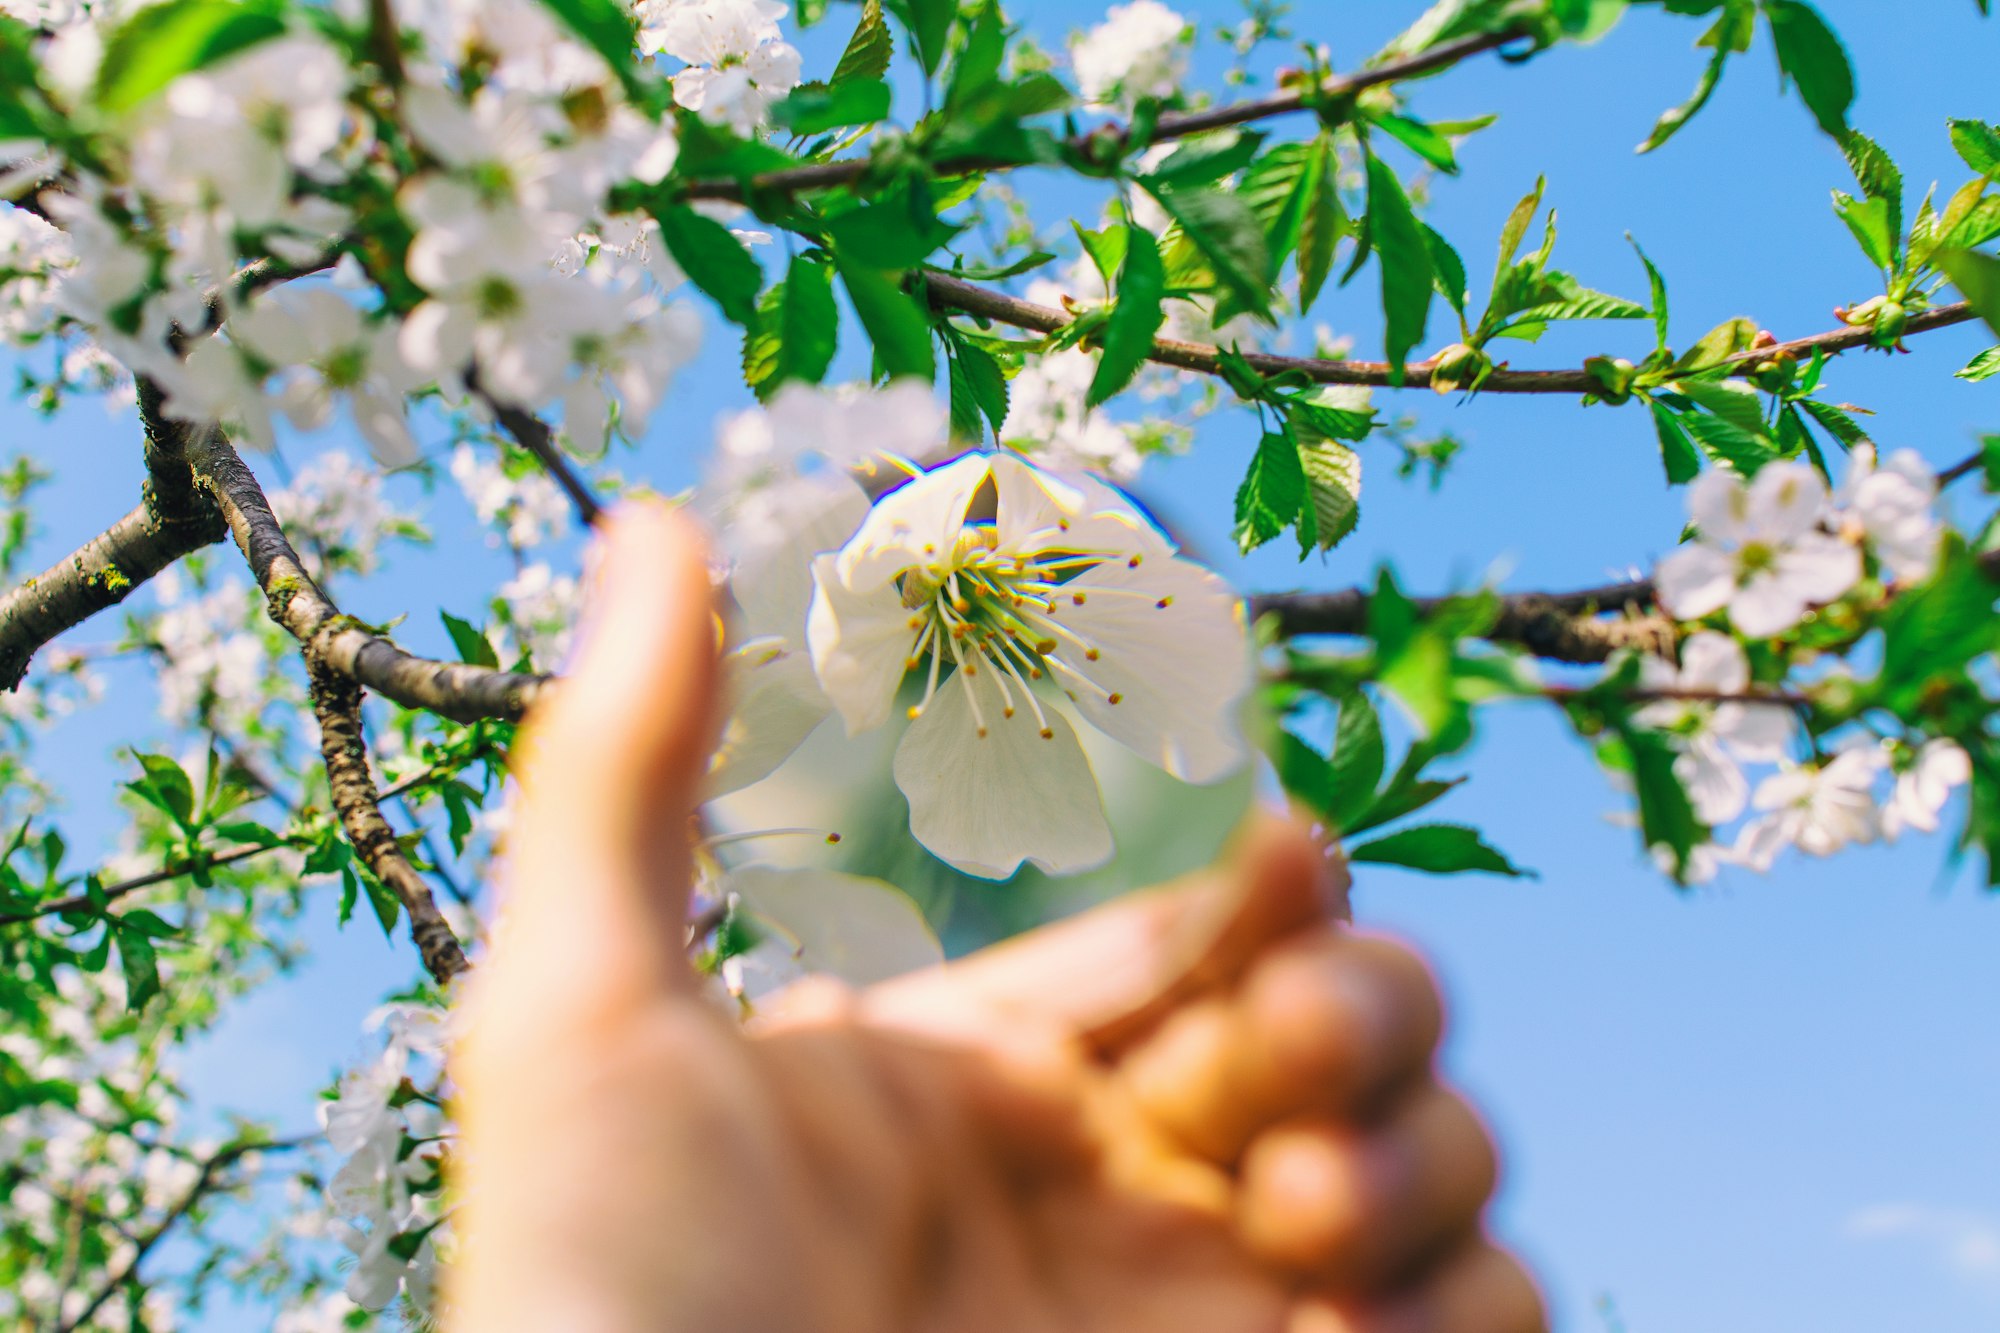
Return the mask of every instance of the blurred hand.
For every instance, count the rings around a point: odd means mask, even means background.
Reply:
[[[862,992],[808,982],[748,1033],[701,996],[683,946],[691,870],[688,825],[716,722],[716,632],[701,541],[684,519],[641,506],[613,524],[581,662],[524,734],[503,933],[472,983],[469,1029],[456,1055],[466,1229],[448,1300],[454,1327],[485,1333],[1037,1331],[1147,1333],[1534,1333],[1544,1325],[1537,1294],[1519,1267],[1482,1238],[1479,1219],[1495,1178],[1491,1146],[1471,1110],[1432,1075],[1440,1003],[1423,966],[1400,948],[1328,925],[1326,858],[1300,828],[1270,819],[1247,830],[1229,859],[1187,883],[1131,898],[935,971]]]

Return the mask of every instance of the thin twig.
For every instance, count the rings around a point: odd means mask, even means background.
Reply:
[[[1074,321],[1069,311],[1034,303],[939,271],[927,270],[923,277],[932,307],[1043,334],[1057,333]],[[1266,376],[1294,373],[1322,384],[1374,387],[1430,388],[1435,359],[1405,365],[1400,385],[1391,383],[1395,368],[1385,362],[1301,357],[1242,351],[1243,362]],[[1558,393],[1569,394],[1602,393],[1603,385],[1583,369],[1519,370],[1496,368],[1481,382],[1478,392],[1510,394]],[[1718,364],[1732,372],[1784,355],[1807,356],[1815,349],[1831,354],[1869,344],[1873,331],[1865,327],[1843,327],[1737,354]],[[1149,361],[1210,375],[1221,373],[1222,349],[1212,344],[1156,337]],[[1911,317],[1904,336],[1956,325],[1977,318],[1968,304],[1962,302],[1931,309]]]
[[[1653,610],[1652,584],[1640,581],[1560,593],[1529,592],[1501,596],[1495,625],[1480,637],[1521,647],[1540,658],[1577,663],[1597,663],[1626,648],[1656,653],[1670,652],[1676,637],[1673,622]],[[1325,592],[1289,592],[1256,594],[1248,599],[1251,617],[1275,616],[1279,635],[1286,637],[1367,634],[1371,594],[1359,588]],[[1447,598],[1413,598],[1420,615],[1435,611]],[[1600,619],[1601,612],[1623,612],[1618,618]]]
[[[1314,92],[1299,91],[1197,112],[1161,116],[1148,142],[1170,141],[1309,109],[1315,104],[1334,101],[1377,86],[1413,79],[1440,71],[1468,57],[1496,49],[1522,37],[1521,31],[1511,29],[1445,42],[1418,54],[1326,80]],[[742,202],[761,194],[792,194],[847,185],[865,177],[875,164],[868,157],[847,159],[761,173],[743,181],[716,179],[692,182],[685,194],[688,199]],[[1106,149],[1121,150],[1132,139],[1130,126],[1108,124],[1064,141],[1070,153],[1096,159]],[[941,177],[1022,166],[1017,160],[975,155],[938,160],[933,167]]]
[[[493,395],[480,383],[476,366],[464,376],[469,391],[490,410],[503,428],[538,461],[562,489],[585,526],[595,526],[602,517],[603,508],[587,484],[571,465],[546,423],[533,413]]]

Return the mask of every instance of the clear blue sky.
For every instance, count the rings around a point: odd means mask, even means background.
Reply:
[[[2000,900],[1941,876],[1945,839],[1919,840],[1678,894],[1638,858],[1633,836],[1604,819],[1620,802],[1557,719],[1524,706],[1485,713],[1468,784],[1446,807],[1542,874],[1536,882],[1442,881],[1371,867],[1356,890],[1359,919],[1416,940],[1438,963],[1454,1008],[1447,1063],[1488,1109],[1507,1161],[1496,1227],[1537,1265],[1562,1330],[1598,1330],[1597,1299],[1613,1296],[1631,1333],[1976,1332],[2000,1328],[2000,1052],[1990,1015],[2000,1011]],[[1439,184],[1430,218],[1465,254],[1478,291],[1502,217],[1542,171],[1561,221],[1558,261],[1594,286],[1643,297],[1643,275],[1622,236],[1632,230],[1669,278],[1677,346],[1731,315],[1751,314],[1784,338],[1828,327],[1831,307],[1872,293],[1873,276],[1828,208],[1828,189],[1850,184],[1838,154],[1794,99],[1780,97],[1764,45],[1735,63],[1710,107],[1661,153],[1632,154],[1659,111],[1688,93],[1704,56],[1691,48],[1700,23],[1645,10],[1592,49],[1555,51],[1520,69],[1483,59],[1416,90],[1413,107],[1432,120],[1501,113],[1461,154],[1465,175]],[[1572,587],[1657,555],[1679,531],[1680,500],[1664,491],[1650,429],[1639,412],[1497,396],[1462,408],[1425,393],[1390,400],[1469,444],[1440,493],[1394,479],[1387,450],[1369,452],[1361,531],[1329,559],[1300,569],[1279,545],[1224,570],[1244,588],[1349,585],[1393,557],[1408,586],[1429,591],[1474,580],[1498,562],[1510,587]],[[326,900],[321,962],[267,994],[189,1057],[193,1083],[208,1104],[257,1108],[296,1126],[379,994],[409,976],[409,962],[364,921],[338,935]],[[1914,186],[1963,179],[1943,133],[1947,116],[2000,117],[1991,95],[2000,30],[1963,0],[1914,5],[1824,0],[1860,70],[1854,122],[1890,148]],[[1879,409],[1877,437],[1948,463],[2000,422],[2000,390],[1949,377],[1986,339],[1969,327],[1913,339],[1911,357],[1844,357],[1828,371],[1836,396]],[[128,507],[138,490],[137,425],[83,407],[52,427],[7,404],[2,438],[55,464],[63,478],[41,516],[50,559]],[[387,576],[344,590],[349,610],[374,621],[412,610],[411,646],[448,652],[427,611],[437,597],[464,613],[505,573],[448,493],[436,513],[437,551],[398,558]],[[147,679],[121,668],[107,706],[62,727],[44,763],[69,794],[78,848],[111,831],[112,748],[152,727]],[[1194,456],[1159,467],[1150,493],[1212,553],[1227,549],[1224,507],[1255,434],[1249,417],[1224,410],[1204,421]],[[666,485],[683,483],[717,413],[742,404],[731,342],[719,336],[657,417],[640,466]],[[1347,68],[1420,8],[1415,3],[1301,3],[1296,19]],[[1513,351],[1516,366],[1574,364],[1589,352],[1646,350],[1642,327],[1595,325]],[[1372,274],[1314,311],[1378,355]],[[1017,1],[1013,12],[1055,43],[1083,9]],[[1224,20],[1234,5],[1205,0],[1192,11]]]

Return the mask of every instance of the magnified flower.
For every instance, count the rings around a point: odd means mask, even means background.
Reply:
[[[1003,879],[1027,859],[1049,872],[1079,871],[1107,860],[1113,849],[1096,779],[1066,715],[1067,708],[1174,777],[1193,783],[1217,782],[1246,758],[1234,711],[1249,682],[1246,634],[1239,604],[1219,578],[1177,555],[1172,544],[1116,491],[1087,479],[1063,481],[1010,456],[973,454],[920,475],[879,501],[843,548],[815,559],[807,638],[819,683],[853,734],[890,720],[906,676],[915,673],[920,684],[893,770],[911,806],[911,833],[937,856],[970,873]]]

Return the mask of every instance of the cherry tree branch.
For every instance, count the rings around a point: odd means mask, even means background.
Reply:
[[[1631,582],[1561,593],[1534,592],[1502,595],[1497,622],[1482,638],[1519,647],[1540,658],[1576,663],[1597,663],[1624,649],[1658,653],[1670,652],[1676,637],[1673,622],[1653,609],[1653,589],[1648,582]],[[1370,593],[1353,588],[1329,592],[1287,592],[1256,594],[1247,599],[1250,617],[1275,616],[1279,635],[1286,637],[1367,634]],[[1446,598],[1413,598],[1421,614],[1436,610]],[[1624,613],[1616,618],[1599,618],[1605,612]]]
[[[1443,43],[1417,54],[1385,62],[1367,69],[1328,78],[1317,87],[1195,112],[1160,116],[1148,139],[1148,143],[1165,142],[1306,110],[1382,85],[1415,79],[1444,70],[1472,56],[1497,49],[1526,35],[1519,29],[1509,28]],[[752,175],[747,182],[718,179],[692,182],[683,196],[690,199],[742,202],[763,194],[791,194],[852,184],[874,169],[873,158],[848,158]],[[1063,141],[1068,152],[1096,161],[1107,149],[1122,150],[1132,137],[1132,127],[1112,123]],[[943,159],[933,164],[938,175],[959,175],[1024,166],[1017,160],[975,155]]]
[[[34,654],[53,639],[121,601],[137,587],[191,553],[222,539],[226,530],[216,506],[194,484],[185,452],[194,428],[161,416],[159,386],[142,377],[138,384],[147,476],[139,506],[61,561],[0,597],[0,688],[17,689]]]
[[[428,972],[441,986],[470,968],[461,944],[440,912],[425,880],[410,862],[380,808],[380,798],[371,775],[361,721],[362,691],[352,678],[313,660],[308,654],[313,707],[321,729],[321,751],[329,781],[332,802],[355,851],[369,871],[395,894],[409,918],[411,936]]]
[[[589,486],[576,471],[557,443],[548,425],[532,412],[495,397],[481,384],[476,366],[465,375],[468,390],[492,413],[503,429],[536,459],[565,493],[581,522],[587,526],[595,526],[602,517],[603,508]]]
[[[256,1153],[292,1151],[318,1138],[318,1135],[282,1140],[244,1141],[229,1145],[202,1159],[196,1179],[154,1227],[139,1237],[127,1262],[105,1280],[92,1297],[75,1315],[60,1320],[54,1325],[55,1333],[70,1333],[88,1324],[102,1306],[121,1288],[133,1280],[141,1263],[160,1243],[208,1194],[224,1186],[220,1180],[221,1173],[244,1157]]]
[[[938,271],[928,270],[923,274],[931,307],[1043,334],[1057,333],[1074,321],[1067,311],[1035,303]],[[1385,362],[1312,358],[1244,351],[1243,361],[1263,375],[1298,373],[1317,383],[1373,387],[1429,388],[1436,358],[1406,365],[1400,386],[1390,383],[1394,368]],[[1603,386],[1583,369],[1517,370],[1496,367],[1479,386],[1478,393],[1532,394],[1541,393],[1579,394],[1601,392]],[[1719,363],[1733,372],[1782,355],[1808,356],[1816,349],[1830,355],[1870,344],[1872,329],[1845,326],[1737,354]],[[1206,374],[1220,374],[1222,349],[1212,344],[1156,337],[1148,359],[1159,364]],[[1977,318],[1967,302],[1936,307],[1910,317],[1904,336],[1957,325]]]
[[[213,496],[266,598],[271,617],[304,645],[309,659],[331,668],[405,707],[427,710],[460,722],[488,718],[519,720],[546,688],[551,678],[416,657],[339,610],[311,578],[284,533],[256,479],[220,431],[202,434],[188,455],[196,478]]]

